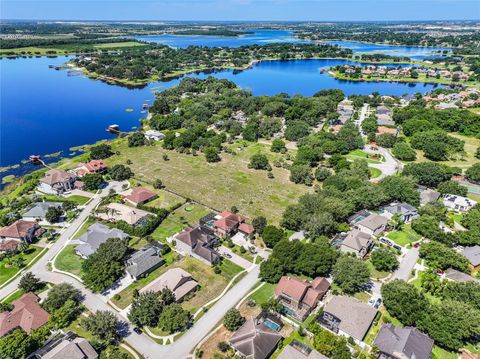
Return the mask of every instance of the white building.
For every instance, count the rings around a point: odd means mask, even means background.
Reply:
[[[474,206],[478,203],[477,202],[468,198],[456,195],[450,194],[445,194],[443,200],[443,202],[444,206],[451,210],[461,213],[461,212],[465,212],[469,210]]]

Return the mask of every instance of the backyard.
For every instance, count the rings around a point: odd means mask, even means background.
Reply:
[[[41,252],[43,248],[36,246],[30,245],[29,249],[24,253],[19,253],[12,256],[13,257],[5,258],[0,261],[0,286],[4,283],[10,278],[12,277],[24,267],[28,265],[32,260],[36,256]],[[14,263],[17,261],[21,262],[19,260],[23,259],[21,268]]]
[[[421,239],[421,237],[412,229],[410,224],[405,224],[401,226],[400,230],[396,230],[389,233],[386,237],[393,241],[397,244],[401,246],[405,246]]]
[[[307,192],[307,187],[290,182],[288,170],[272,166],[273,179],[267,178],[267,172],[247,168],[251,156],[258,152],[264,153],[272,160],[282,155],[270,153],[269,146],[257,143],[236,143],[230,146],[236,155],[221,153],[222,161],[215,163],[208,163],[203,155],[194,156],[166,150],[158,146],[128,147],[125,140],[115,142],[115,150],[121,153],[106,160],[109,165],[124,163],[129,159],[136,178],[151,184],[157,179],[161,179],[166,188],[182,196],[204,204],[219,211],[236,206],[242,214],[251,219],[262,214],[274,224],[278,223],[286,206],[295,202],[299,196]],[[169,156],[167,161],[161,159],[163,154]]]

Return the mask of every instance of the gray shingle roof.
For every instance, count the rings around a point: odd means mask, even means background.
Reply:
[[[152,270],[156,268],[165,263],[165,260],[160,256],[155,248],[150,247],[148,248],[143,248],[134,253],[128,260],[126,270],[129,274],[135,278]]]
[[[82,255],[87,257],[96,252],[99,246],[110,238],[126,239],[129,235],[120,230],[115,228],[110,228],[107,226],[100,223],[94,223],[88,228],[86,233],[82,235],[78,240],[85,243],[76,246],[76,251]]]
[[[357,229],[352,229],[347,235],[342,243],[342,245],[344,245],[357,251],[359,251],[363,248],[369,247],[368,246],[372,237],[368,234],[361,231]]]
[[[25,213],[24,213],[22,217],[26,218],[27,217],[44,218],[47,212],[50,207],[61,207],[63,203],[59,202],[38,202],[31,208]]]
[[[433,346],[434,341],[415,327],[396,327],[389,323],[387,324],[383,324],[375,339],[373,345],[379,348],[379,350],[387,354],[393,355],[393,353],[403,353],[407,358],[416,359],[429,359]]]
[[[375,317],[377,310],[367,304],[360,301],[352,297],[342,296],[333,296],[324,308],[324,312],[327,312],[336,317],[340,320],[339,327],[340,330],[359,340],[363,339]]]
[[[474,245],[476,246],[465,247],[461,254],[465,256],[471,264],[475,267],[480,265],[480,246],[478,245]]]

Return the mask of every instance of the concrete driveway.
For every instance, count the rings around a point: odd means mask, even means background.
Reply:
[[[223,256],[223,253],[227,253],[232,257],[230,258],[226,258],[229,260],[243,268],[246,269],[250,268],[253,264],[253,263],[247,260],[235,253],[230,249],[229,248],[222,245],[218,249],[219,253]]]

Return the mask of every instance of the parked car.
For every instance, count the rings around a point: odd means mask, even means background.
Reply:
[[[223,256],[229,259],[232,258],[232,255],[228,253],[224,252],[226,253],[223,253]]]
[[[142,335],[142,330],[140,328],[136,327],[134,327],[133,330],[134,332],[140,335],[141,333]]]
[[[379,298],[378,298],[374,305],[374,308],[377,309],[379,308],[382,302],[383,301]]]
[[[401,251],[402,247],[398,245],[394,244],[393,247],[394,248]]]
[[[392,246],[393,243],[391,241],[384,237],[382,237],[378,240],[381,240],[379,241],[389,246]]]

